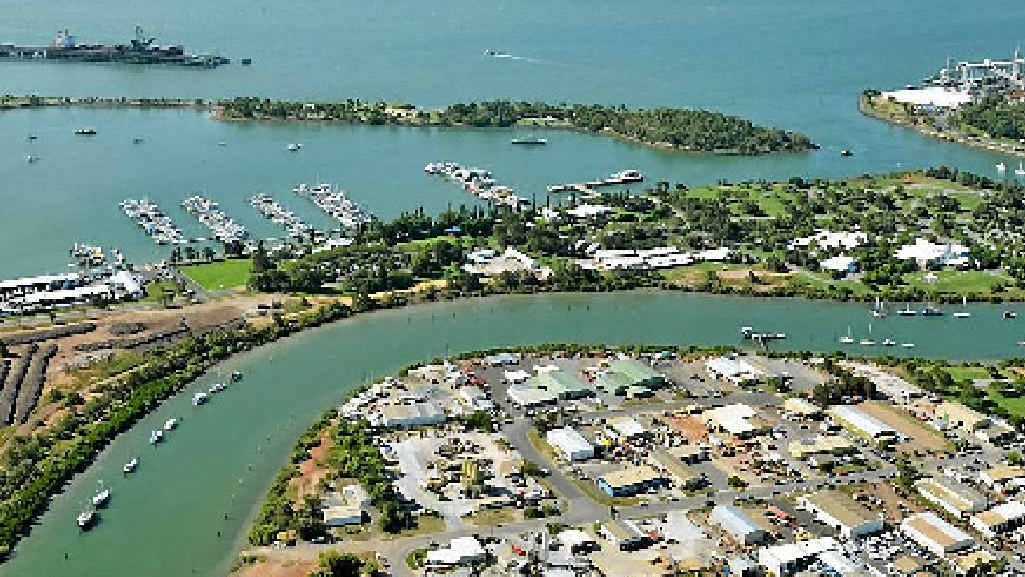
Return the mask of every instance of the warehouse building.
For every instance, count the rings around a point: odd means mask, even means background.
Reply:
[[[555,429],[548,431],[546,435],[546,440],[562,457],[568,461],[580,461],[589,459],[594,456],[594,448],[588,440],[575,430],[567,427],[568,428]]]
[[[816,562],[821,554],[837,548],[837,541],[829,537],[812,539],[795,543],[778,545],[760,549],[758,554],[759,562],[769,574],[778,577],[788,577],[806,569]]]
[[[923,498],[958,518],[985,510],[988,505],[987,498],[977,491],[963,484],[944,477],[936,477],[917,480],[914,485],[916,489]]]
[[[843,492],[839,491],[822,491],[804,497],[803,502],[804,506],[815,515],[819,521],[837,530],[841,536],[847,539],[858,539],[882,531],[884,526],[881,518],[856,502]]]
[[[708,375],[714,379],[726,381],[738,386],[753,386],[765,379],[766,373],[743,358],[715,357],[707,360],[705,364]]]
[[[1012,531],[1025,524],[1025,505],[1018,501],[1009,501],[977,514],[972,517],[970,523],[975,529],[988,538],[993,538],[999,535]]]
[[[605,390],[621,396],[626,394],[630,390],[651,390],[663,387],[668,383],[665,376],[657,372],[647,363],[631,358],[621,358],[612,361],[607,369],[597,375],[597,383]]]
[[[447,414],[434,402],[420,402],[412,404],[389,405],[381,406],[377,413],[370,416],[371,425],[388,428],[413,428],[437,425],[445,422]]]
[[[748,545],[765,542],[769,533],[763,528],[755,523],[743,510],[731,505],[716,505],[709,516],[710,521],[717,524],[737,542],[743,545]]]
[[[757,418],[754,408],[744,404],[734,404],[715,408],[706,411],[701,415],[710,428],[717,431],[726,433],[739,438],[748,438],[760,434],[769,428],[767,423]]]
[[[974,545],[974,540],[965,532],[947,522],[931,512],[924,512],[906,518],[901,524],[901,531],[924,548],[941,557],[953,552],[968,548]]]
[[[594,395],[594,390],[575,376],[566,371],[560,370],[543,371],[527,381],[526,386],[544,390],[555,395],[558,399],[567,400],[584,398]]]
[[[897,431],[888,425],[857,407],[848,405],[836,405],[829,409],[830,416],[840,425],[857,435],[868,438],[880,443],[892,442],[897,439],[898,435]]]
[[[666,477],[649,465],[640,465],[618,470],[607,473],[599,477],[597,483],[600,490],[612,497],[629,497],[661,488],[668,484]]]
[[[647,433],[646,429],[634,418],[627,416],[611,418],[608,422],[611,435],[618,439],[629,440],[634,440],[644,437]]]
[[[814,439],[791,441],[788,445],[788,451],[791,457],[800,460],[805,460],[812,457],[827,455],[832,456],[838,456],[855,452],[855,444],[846,437],[838,435],[829,435],[827,436],[819,436]]]
[[[555,393],[528,385],[512,385],[507,390],[507,396],[511,402],[522,409],[535,408],[550,405],[555,405],[558,401],[558,397]]]

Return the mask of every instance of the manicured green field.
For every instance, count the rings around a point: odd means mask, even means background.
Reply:
[[[220,262],[215,262],[181,267],[181,271],[204,289],[210,291],[229,290],[245,287],[252,272],[252,261],[248,259],[231,259]]]
[[[972,293],[990,293],[996,285],[1012,285],[1010,278],[1002,274],[993,274],[983,271],[941,271],[933,273],[937,277],[934,283],[928,283],[924,280],[927,273],[915,273],[904,276],[906,281],[909,285],[928,291],[934,291],[940,293],[949,293],[965,295]]]

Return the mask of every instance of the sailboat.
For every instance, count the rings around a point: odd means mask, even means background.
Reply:
[[[972,314],[966,310],[961,310],[963,311],[954,312],[952,316],[955,318],[969,318]],[[967,306],[967,297],[963,297],[962,306],[963,308]]]
[[[855,341],[851,334],[851,328],[852,327],[848,326],[847,331],[847,336],[841,336],[839,340],[840,344],[853,344]]]
[[[1019,167],[1015,170],[1015,174],[1020,177],[1025,176],[1025,162],[1024,164],[1021,160],[1019,163]]]
[[[1002,162],[1001,162],[996,165],[996,169],[998,173],[1002,173],[1006,172],[1006,165]]]
[[[917,311],[911,307],[911,303],[907,303],[906,307],[897,311],[898,316],[917,316]]]
[[[881,303],[880,299],[877,295],[874,307],[872,311],[872,316],[876,318],[886,318],[887,314]]]
[[[865,346],[873,346],[877,343],[871,339],[872,327],[871,322],[868,327],[869,336],[860,340],[860,345]]]

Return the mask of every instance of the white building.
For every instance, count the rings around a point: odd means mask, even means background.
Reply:
[[[970,520],[970,524],[983,535],[988,538],[993,538],[1001,534],[1012,531],[1025,524],[1025,505],[1018,501],[1010,501],[996,506],[989,510],[974,515]]]
[[[903,89],[893,91],[883,92],[881,97],[898,103],[910,105],[917,110],[946,109],[956,109],[973,101],[973,97],[970,93],[955,89],[937,86]]]
[[[748,437],[758,432],[760,427],[755,424],[751,419],[756,416],[753,408],[744,404],[734,404],[715,408],[705,411],[702,415],[709,427],[717,431],[722,431],[737,437]]]
[[[841,255],[826,259],[820,262],[820,266],[822,270],[841,273],[845,274],[849,274],[857,272],[858,266],[856,258],[848,256]]]
[[[483,562],[486,558],[486,551],[477,539],[470,537],[460,537],[452,540],[447,548],[428,551],[426,561],[426,567],[437,569],[471,565],[475,563]]]
[[[949,553],[955,552],[972,546],[975,542],[968,534],[942,519],[932,512],[924,512],[906,518],[901,524],[901,530],[921,546],[927,549],[936,555],[942,557]]]
[[[561,454],[567,461],[578,461],[590,459],[594,456],[594,447],[578,432],[571,428],[567,427],[560,429],[554,429],[547,432],[546,437],[547,442]]]
[[[746,545],[763,542],[769,534],[762,527],[757,524],[742,510],[732,505],[717,505],[712,510],[709,519],[731,535],[734,540],[741,544]]]
[[[436,425],[445,422],[447,415],[435,402],[419,402],[414,404],[388,405],[381,406],[369,419],[370,423],[375,426],[390,428],[411,428]]]
[[[727,381],[738,386],[753,385],[765,378],[765,373],[743,358],[717,357],[706,360],[706,372],[713,378]]]
[[[857,407],[848,405],[835,405],[829,409],[829,415],[841,425],[851,430],[856,434],[864,436],[876,441],[887,441],[896,439],[898,435],[897,431],[888,425]]]
[[[837,548],[837,542],[834,538],[827,537],[791,543],[761,548],[758,553],[759,562],[769,574],[778,577],[787,577],[807,568],[816,561],[821,554]]]
[[[850,250],[868,243],[868,235],[862,231],[840,232],[835,232],[822,230],[811,236],[796,239],[790,243],[790,248],[803,247],[807,247],[813,244],[819,248],[833,250],[833,249],[846,250]]]
[[[921,270],[933,265],[961,267],[967,266],[970,262],[970,249],[966,246],[952,243],[942,244],[933,243],[923,238],[917,238],[914,244],[904,245],[894,253],[895,258],[902,260],[914,260]]]

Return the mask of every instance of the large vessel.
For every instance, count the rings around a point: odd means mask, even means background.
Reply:
[[[169,64],[186,66],[213,67],[229,63],[229,59],[214,55],[189,53],[180,45],[157,45],[155,37],[146,36],[142,28],[136,25],[135,37],[126,44],[113,44],[79,43],[77,38],[67,29],[59,30],[51,44],[38,46],[0,43],[0,58],[23,59],[38,59],[68,62],[119,62],[137,64]]]

